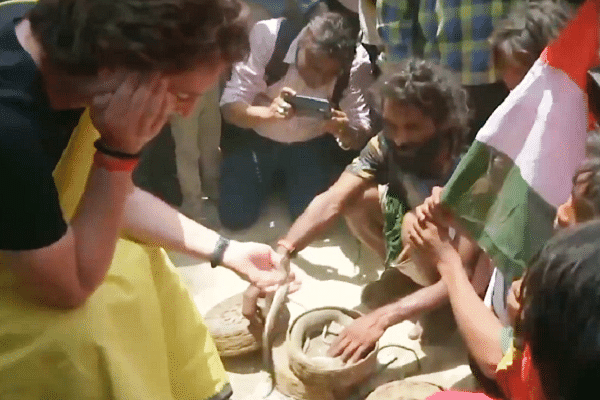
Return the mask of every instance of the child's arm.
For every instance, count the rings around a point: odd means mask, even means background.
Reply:
[[[493,378],[498,364],[503,356],[500,340],[500,335],[502,328],[501,322],[483,302],[474,289],[463,266],[460,255],[452,244],[446,229],[441,228],[427,220],[420,225],[416,224],[409,234],[411,247],[417,251],[424,260],[426,259],[438,268],[443,281],[447,287],[450,301],[458,327],[471,354],[486,376]]]

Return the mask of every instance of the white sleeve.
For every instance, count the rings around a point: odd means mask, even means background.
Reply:
[[[249,35],[250,49],[250,54],[247,60],[239,62],[233,65],[231,77],[225,86],[220,102],[221,106],[228,103],[241,102],[252,104],[257,94],[266,92],[267,87],[264,77],[265,68],[273,53],[277,35],[282,19],[281,18],[262,21],[257,22],[251,30]]]
[[[347,115],[351,126],[355,128],[361,128],[366,129],[370,136],[371,132],[370,109],[366,100],[366,92],[374,81],[371,72],[371,64],[368,54],[361,44],[357,48],[355,57],[352,63],[348,86],[345,90],[342,98],[340,101],[340,107]]]

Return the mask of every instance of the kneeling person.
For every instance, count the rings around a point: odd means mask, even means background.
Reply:
[[[332,154],[345,159],[347,154],[339,148],[360,150],[370,138],[370,112],[365,99],[365,88],[370,82],[370,62],[366,49],[356,46],[356,39],[348,21],[339,14],[329,12],[314,18],[287,46],[282,45],[291,33],[288,21],[281,18],[258,22],[250,33],[251,54],[247,61],[236,64],[221,99],[221,110],[225,121],[230,124],[223,132],[222,147],[224,152],[220,184],[219,214],[224,227],[231,229],[249,228],[258,218],[262,207],[277,177],[283,177],[291,217],[296,219],[316,195],[326,190],[337,177],[353,155],[343,165],[337,165]],[[330,100],[334,108],[329,118],[301,114],[292,107],[289,98],[296,94]]]
[[[402,250],[402,224],[409,211],[422,203],[435,185],[443,185],[450,176],[458,161],[468,129],[467,93],[442,68],[427,61],[411,60],[405,67],[387,71],[376,84],[381,100],[384,129],[371,140],[330,189],[315,198],[304,213],[296,220],[285,237],[279,241],[278,251],[292,253],[305,247],[320,233],[329,227],[340,215],[344,216],[353,233],[381,256],[389,266],[394,265]],[[417,268],[407,272],[418,285],[411,284],[408,278],[397,285],[410,286],[416,292],[387,305],[378,304],[374,311],[359,319],[342,334],[333,352],[355,360],[378,340],[387,328],[443,301],[448,295],[433,267],[432,272],[423,274]],[[391,300],[402,294],[396,293]],[[420,285],[428,287],[417,290]],[[394,292],[402,288],[393,287]]]

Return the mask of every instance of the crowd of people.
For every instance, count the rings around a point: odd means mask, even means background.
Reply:
[[[378,256],[385,268],[380,279],[365,286],[361,300],[371,310],[342,331],[331,347],[330,355],[354,363],[370,350],[389,327],[449,302],[472,361],[473,372],[487,396],[518,400],[568,400],[590,395],[595,378],[600,376],[600,274],[600,133],[590,128],[585,161],[575,173],[570,197],[555,211],[555,235],[526,266],[524,272],[503,277],[495,260],[445,203],[444,192],[478,132],[510,92],[535,78],[534,67],[568,25],[599,19],[600,1],[587,0],[583,6],[555,0],[404,1],[370,0],[304,0],[243,3],[239,0],[17,0],[0,4],[0,162],[5,189],[0,200],[0,398],[229,399],[233,394],[227,375],[206,326],[165,250],[175,250],[233,270],[264,296],[297,278],[280,267],[343,217],[351,233]],[[283,190],[293,224],[274,249],[263,243],[233,241],[202,225],[205,196],[215,199],[221,226],[233,230],[250,228],[260,216],[268,197]],[[145,151],[149,142],[166,132],[173,135],[183,202],[179,210],[134,184],[132,176],[140,161],[153,163]],[[329,103],[326,110],[301,105],[302,98]],[[467,398],[473,394],[447,391],[431,398]],[[508,163],[499,153],[489,163]]]

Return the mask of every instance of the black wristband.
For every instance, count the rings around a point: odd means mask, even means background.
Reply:
[[[219,236],[211,257],[210,263],[212,268],[214,268],[221,264],[223,259],[223,256],[230,243],[230,240],[222,236]]]
[[[133,154],[114,150],[108,148],[103,145],[100,139],[99,139],[94,142],[94,147],[101,153],[115,158],[124,159],[139,159],[141,154],[142,153],[137,153]]]

